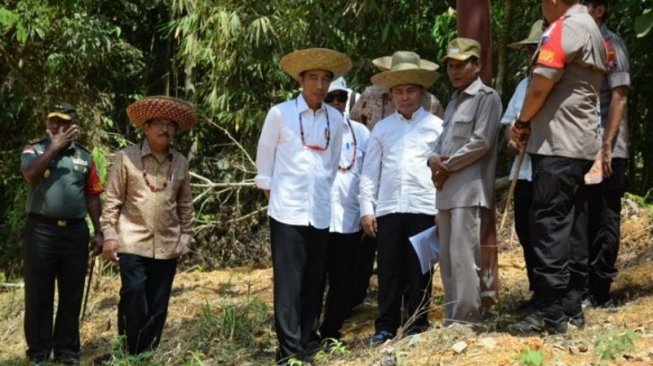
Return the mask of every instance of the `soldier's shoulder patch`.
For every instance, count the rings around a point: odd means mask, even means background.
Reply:
[[[44,136],[42,136],[28,141],[28,144],[32,144],[30,145],[37,144],[43,142],[48,138]]]

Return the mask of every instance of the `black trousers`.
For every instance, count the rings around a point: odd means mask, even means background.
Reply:
[[[55,224],[41,221],[30,215],[27,219],[24,234],[23,260],[24,264],[23,270],[25,286],[25,306],[24,329],[27,345],[27,358],[36,361],[49,360],[52,349],[56,357],[77,358],[80,350],[79,325],[79,315],[83,296],[85,275],[87,268],[89,241],[89,233],[85,219],[72,222],[66,227],[59,227]],[[53,331],[53,308],[55,279],[59,296],[56,317]]]
[[[322,286],[327,255],[328,229],[320,229],[310,226],[299,226],[284,224],[270,217],[270,225],[271,247],[273,266],[274,298],[274,311],[275,327],[279,346],[275,361],[282,362],[291,357],[303,358],[319,347],[320,339],[317,333],[322,303],[323,290]]]
[[[532,292],[534,288],[533,272],[535,260],[535,254],[531,243],[529,221],[531,204],[533,197],[533,185],[531,181],[523,180],[519,179],[515,187],[513,204],[515,228],[519,241],[522,247],[527,271],[527,276],[529,283],[529,288]]]
[[[431,295],[431,271],[423,276],[418,258],[408,238],[434,225],[434,216],[423,214],[398,213],[385,215],[377,218],[378,229],[377,238],[378,258],[377,256],[379,289],[378,296],[378,305],[380,314],[375,323],[375,331],[388,331],[396,335],[398,327],[410,319],[402,318],[402,296],[405,313],[409,317],[416,316],[408,327],[415,329],[425,329],[428,325],[428,314],[424,310],[429,307]]]
[[[366,299],[370,281],[373,271],[374,262],[376,257],[376,239],[365,235],[361,239],[361,241],[358,246],[358,250],[355,254],[356,259],[356,268],[353,279],[353,286],[351,303],[353,307],[363,303]]]
[[[536,259],[533,273],[536,297],[541,301],[541,306],[549,312],[551,318],[555,320],[564,313],[568,315],[575,315],[582,310],[582,293],[588,274],[587,200],[588,200],[587,188],[584,184],[584,176],[591,167],[593,161],[552,156],[531,155],[533,164],[533,198],[531,212],[531,239]]]
[[[156,349],[160,341],[162,332],[166,319],[170,295],[177,264],[177,259],[162,260],[143,257],[138,255],[122,253],[119,257],[119,263],[121,280],[120,299],[118,309],[118,327],[119,335],[124,336],[129,354],[138,354]]]
[[[357,259],[356,254],[359,250],[361,243],[361,232],[347,234],[335,233],[329,233],[327,254],[326,273],[324,277],[323,288],[328,281],[328,288],[326,298],[324,316],[320,329],[320,334],[322,338],[332,338],[339,339],[341,336],[340,330],[352,307],[352,293],[354,286],[353,280],[356,273]]]
[[[626,179],[625,171],[628,159],[613,158],[611,163],[613,174],[601,183],[590,187],[589,191],[590,197],[588,205],[589,209],[589,241],[590,245],[589,254],[589,278],[588,291],[600,304],[609,299],[610,286],[617,273],[616,264],[620,238],[620,225],[621,199],[623,195]]]

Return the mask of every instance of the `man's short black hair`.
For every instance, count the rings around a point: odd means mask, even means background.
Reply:
[[[608,3],[608,1],[606,0],[583,0],[580,2],[584,5],[590,5],[590,4],[595,6],[604,5],[607,9]]]
[[[310,70],[307,70],[300,72],[299,76],[302,78],[304,77],[307,71],[311,71]],[[330,76],[330,78],[333,82],[334,76],[334,75],[331,71],[325,70],[323,70],[328,72]]]

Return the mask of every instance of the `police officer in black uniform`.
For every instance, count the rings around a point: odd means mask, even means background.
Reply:
[[[67,103],[57,103],[47,117],[47,137],[31,141],[24,147],[21,157],[21,171],[29,186],[29,190],[26,207],[27,217],[24,233],[23,259],[24,263],[25,303],[24,329],[27,345],[27,356],[30,361],[37,364],[48,362],[53,350],[55,363],[78,364],[80,347],[79,330],[79,315],[83,296],[84,280],[87,269],[89,241],[94,254],[101,252],[102,235],[99,222],[101,211],[100,193],[104,190],[90,152],[73,141],[78,132],[78,126],[73,123],[77,117],[75,108]],[[59,298],[53,330],[53,307],[55,278],[57,285]],[[91,238],[85,217],[90,216],[95,232]]]

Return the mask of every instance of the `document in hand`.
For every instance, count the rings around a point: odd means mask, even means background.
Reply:
[[[426,274],[439,259],[440,243],[437,234],[437,227],[434,226],[408,238],[410,241],[418,257],[422,273]]]

